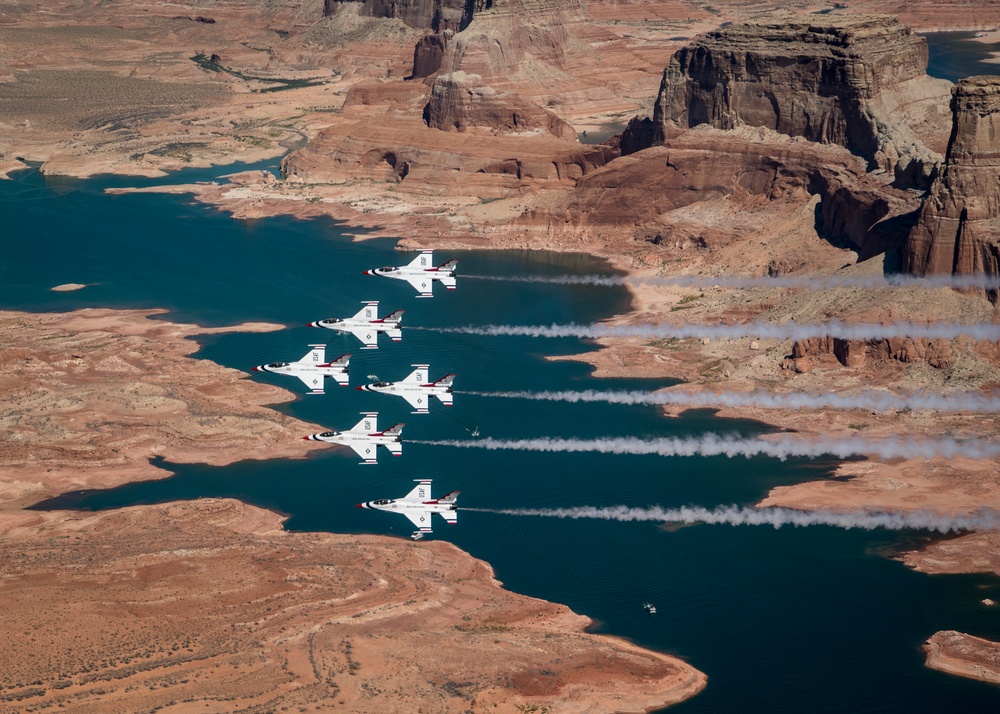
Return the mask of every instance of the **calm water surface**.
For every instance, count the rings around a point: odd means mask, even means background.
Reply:
[[[931,633],[948,627],[1000,639],[1000,617],[979,603],[984,596],[1000,600],[1000,580],[984,576],[923,576],[879,554],[924,534],[755,527],[693,526],[670,530],[651,524],[570,521],[463,512],[455,527],[436,522],[434,537],[445,538],[492,565],[507,588],[562,603],[595,619],[595,629],[682,656],[710,676],[705,692],[673,710],[684,712],[992,712],[1000,702],[1000,689],[926,670],[919,647]],[[243,222],[173,194],[105,195],[104,187],[155,183],[131,178],[51,179],[27,170],[0,184],[0,208],[5,226],[0,263],[0,308],[56,312],[90,306],[170,308],[168,319],[216,326],[252,320],[287,324],[279,333],[206,336],[199,356],[236,368],[301,357],[309,343],[324,340],[330,356],[352,352],[352,387],[371,376],[400,380],[414,363],[430,363],[432,377],[456,371],[456,390],[654,388],[667,382],[592,379],[586,366],[544,358],[590,349],[579,340],[477,337],[408,329],[402,342],[363,352],[354,337],[304,327],[308,320],[354,314],[362,300],[379,299],[386,310],[405,308],[404,325],[429,327],[489,323],[589,322],[628,308],[628,294],[622,289],[460,280],[458,290],[420,301],[408,284],[361,275],[365,268],[408,261],[387,239],[352,243],[344,228],[328,220],[297,221],[282,217]],[[158,463],[176,476],[107,491],[65,495],[59,505],[91,510],[206,496],[232,496],[289,514],[288,529],[409,536],[410,524],[398,516],[352,508],[356,502],[406,494],[415,478],[433,478],[436,493],[461,488],[460,505],[484,508],[752,504],[774,486],[825,476],[835,464],[817,461],[485,452],[410,444],[398,460],[381,455],[377,467],[360,466],[353,452],[333,447],[304,460],[246,461],[222,468]],[[693,411],[678,419],[662,419],[653,407],[490,400],[458,394],[451,410],[434,403],[430,415],[413,415],[401,399],[332,386],[324,396],[304,396],[297,380],[254,374],[248,378],[285,386],[301,395],[279,410],[333,428],[350,427],[362,410],[378,410],[385,424],[405,420],[404,438],[469,439],[474,431],[494,437],[698,434],[710,430],[751,436],[767,429],[761,423],[719,419],[708,411]],[[582,256],[522,252],[440,254],[460,257],[460,274],[527,275],[608,272],[606,266]],[[209,180],[222,170],[182,172],[170,181]],[[52,293],[50,287],[71,281],[90,285],[75,293]],[[660,613],[651,618],[641,610],[644,600],[655,603]]]
[[[928,43],[929,58],[927,73],[933,77],[942,78],[954,82],[966,77],[980,75],[993,75],[1000,74],[1000,64],[985,61],[991,58],[991,53],[1000,52],[1000,43],[985,43],[974,39],[976,32],[950,32],[928,33],[924,35]]]

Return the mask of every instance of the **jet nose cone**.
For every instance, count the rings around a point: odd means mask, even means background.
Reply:
[[[365,508],[365,504],[363,503],[359,503],[354,505],[357,508]]]
[[[356,390],[361,391],[365,391],[363,386],[358,386],[357,385]]]
[[[305,436],[301,438],[304,440],[313,440],[313,437],[311,436]]]
[[[258,372],[261,371],[259,366],[256,366],[252,368],[252,371]]]

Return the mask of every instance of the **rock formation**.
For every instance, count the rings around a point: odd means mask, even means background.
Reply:
[[[684,130],[704,123],[726,130],[741,125],[763,127],[818,142],[839,144],[864,157],[872,168],[879,167],[893,174],[900,185],[927,185],[940,156],[928,147],[940,142],[930,127],[943,109],[948,83],[926,77],[927,49],[925,40],[890,16],[806,16],[784,15],[772,20],[729,26],[704,35],[676,53],[665,70],[653,117],[661,139],[671,138]]]
[[[437,72],[441,66],[445,50],[454,33],[451,29],[446,31],[421,37],[414,49],[413,69],[411,75],[412,79],[429,77]]]
[[[359,3],[362,14],[373,17],[402,20],[408,26],[420,29],[430,29],[436,32],[447,30],[461,30],[468,26],[472,20],[475,12],[491,8],[494,0],[324,0],[324,16],[329,17],[334,15],[338,6],[348,2]]]
[[[964,79],[952,89],[953,126],[945,164],[923,204],[918,221],[909,237],[903,257],[903,270],[915,274],[1000,275],[1000,76],[983,76]],[[989,296],[995,303],[998,291],[992,290]]]
[[[501,93],[484,84],[480,76],[459,71],[437,77],[432,85],[430,99],[426,109],[428,125],[433,128],[449,131],[456,130],[461,132],[474,127],[484,127],[500,133],[517,133],[541,129],[555,136],[576,141],[576,133],[572,126],[551,112],[531,104],[508,92]]]
[[[745,128],[731,132],[701,127],[672,139],[667,146],[656,146],[616,160],[605,167],[581,178],[569,204],[558,210],[574,228],[606,226],[653,225],[659,217],[678,208],[740,192],[768,201],[805,200],[812,194],[822,198],[817,213],[817,227],[826,237],[851,244],[863,259],[904,242],[906,234],[892,230],[891,218],[915,210],[915,201],[904,192],[888,188],[866,174],[862,162],[841,147],[819,145],[766,130]]]

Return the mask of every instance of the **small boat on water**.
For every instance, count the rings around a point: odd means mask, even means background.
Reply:
[[[657,611],[656,607],[650,603],[647,602],[643,604],[643,609],[650,615],[655,615]]]

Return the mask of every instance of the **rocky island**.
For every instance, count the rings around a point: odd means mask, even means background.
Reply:
[[[0,14],[0,169],[40,160],[44,173],[84,175],[106,170],[149,175],[183,166],[285,153],[282,180],[257,172],[183,189],[242,218],[282,213],[337,216],[381,235],[407,234],[403,247],[519,248],[582,251],[606,258],[634,278],[821,275],[846,280],[831,290],[633,285],[633,308],[619,324],[660,322],[682,305],[687,323],[942,320],[996,323],[996,290],[908,287],[859,290],[848,279],[881,275],[894,259],[908,275],[998,276],[997,118],[1000,77],[973,77],[955,85],[926,76],[927,46],[916,30],[996,25],[1000,16],[992,3],[858,3],[824,15],[755,13],[740,3],[550,3],[528,0],[475,3],[253,2],[164,6],[148,1],[68,9],[58,22],[25,3],[7,3]],[[202,501],[86,516],[25,513],[19,507],[64,490],[162,475],[146,462],[156,431],[129,445],[111,428],[87,434],[18,391],[34,360],[56,364],[32,334],[92,317],[7,315],[14,355],[4,363],[6,418],[17,426],[3,442],[4,535],[25,547],[5,569],[29,596],[6,616],[20,626],[54,612],[1,694],[55,704],[87,700],[136,707],[197,700],[204,681],[247,704],[316,702],[364,709],[365,693],[406,690],[407,676],[437,685],[419,696],[448,712],[470,706],[545,703],[571,711],[653,708],[695,693],[706,680],[680,661],[579,632],[584,622],[564,609],[500,591],[486,567],[440,542],[427,549],[381,539],[280,533],[278,517],[232,501]],[[688,381],[672,390],[809,392],[995,392],[1000,380],[1000,349],[990,341],[898,338],[879,340],[756,340],[655,342],[607,338],[592,359],[600,376],[676,376]],[[842,463],[833,479],[776,488],[762,503],[810,510],[868,508],[966,513],[983,506],[1000,509],[997,461],[965,458],[871,460]],[[117,613],[123,652],[58,673],[59,688],[41,693],[28,677],[60,636],[57,572],[78,564],[70,550],[52,553],[51,538],[79,541],[79,556],[131,538],[152,523],[169,535],[167,546],[134,539],[126,550],[102,554],[99,568],[153,584],[134,614]],[[532,659],[508,682],[486,660],[470,685],[446,679],[445,669],[405,673],[378,654],[377,642],[400,642],[422,602],[471,617],[467,629],[446,634],[461,654],[491,641],[511,658],[528,641],[567,666],[545,674]],[[210,417],[265,436],[258,457],[282,455],[277,436],[294,425],[260,406],[278,399],[259,390],[229,399],[241,382],[201,362],[205,381],[180,397],[137,378],[134,393],[90,392],[106,419],[146,403],[143,419],[184,419],[188,399],[223,398]],[[720,411],[814,434],[958,434],[995,439],[998,415],[959,412],[727,408]],[[927,572],[996,572],[997,534],[974,533],[901,556]],[[931,665],[979,679],[995,644],[947,631],[928,641]],[[225,632],[226,604],[188,623],[172,599],[181,581],[193,602],[224,589],[248,603],[239,632]],[[122,354],[90,352],[56,365],[68,382],[97,383],[102,359],[143,372],[141,341]],[[211,440],[177,449],[170,458],[225,463],[231,445]],[[135,617],[166,616],[175,628],[162,642],[134,639]],[[126,77],[92,50],[108,43],[127,49],[134,62]],[[103,315],[115,332],[142,337],[146,315]],[[580,144],[575,132],[621,129],[620,135],[602,144]],[[222,586],[197,574],[210,569],[254,575]],[[51,96],[83,90],[71,113],[52,111]],[[339,602],[337,592],[379,582],[361,601]],[[279,101],[259,90],[271,80],[295,82]],[[131,694],[156,671],[163,694]],[[377,563],[395,562],[406,575],[389,582]],[[56,432],[66,441],[47,454],[34,448]],[[342,557],[338,583],[317,563]],[[92,632],[84,651],[96,657],[106,633]],[[358,619],[377,629],[378,636],[359,641]],[[251,670],[265,683],[251,693],[242,681]],[[438,576],[426,577],[428,557],[436,560]],[[60,51],[32,52],[43,39]],[[114,469],[87,472],[87,459]],[[804,3],[803,13],[830,8]]]

